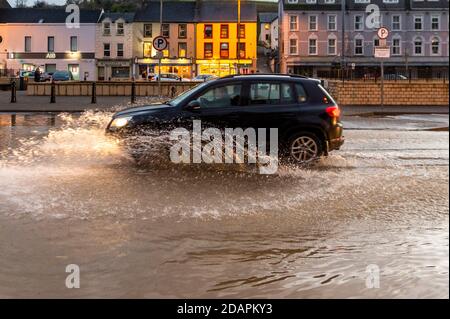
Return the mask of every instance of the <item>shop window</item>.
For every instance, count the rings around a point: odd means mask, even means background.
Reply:
[[[52,73],[56,71],[56,64],[45,64],[45,72],[50,73]]]
[[[112,67],[111,69],[112,73],[112,77],[115,78],[129,78],[130,70],[130,68],[128,67]]]
[[[72,73],[73,79],[74,80],[79,80],[79,76],[80,74],[79,69],[79,65],[77,64],[69,64],[68,67],[68,71]]]
[[[152,56],[152,43],[150,42],[144,42],[143,47],[143,54],[144,58],[151,58]]]

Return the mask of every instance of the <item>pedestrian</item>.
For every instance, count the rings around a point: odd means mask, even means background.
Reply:
[[[41,78],[41,72],[39,67],[35,70],[34,77],[34,81],[36,82],[40,82]]]

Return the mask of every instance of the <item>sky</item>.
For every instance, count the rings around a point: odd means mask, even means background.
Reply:
[[[67,1],[65,0],[43,0],[46,2],[52,4],[63,4]],[[15,0],[7,0],[13,7],[15,3]],[[260,1],[273,2],[277,2],[277,0],[257,0]],[[29,5],[35,2],[35,0],[27,0],[28,4]]]

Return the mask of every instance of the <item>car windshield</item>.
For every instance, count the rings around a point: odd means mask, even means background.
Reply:
[[[180,95],[173,99],[166,104],[168,104],[172,106],[178,106],[182,100],[183,100],[189,95],[200,90],[208,84],[207,82],[200,84],[192,89],[180,94]]]

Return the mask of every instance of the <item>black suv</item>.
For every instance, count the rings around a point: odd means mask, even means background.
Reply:
[[[203,125],[211,127],[226,128],[278,128],[279,148],[290,160],[301,164],[309,162],[334,150],[339,149],[344,142],[343,133],[343,126],[340,120],[340,109],[318,80],[294,75],[261,75],[234,75],[203,83],[173,99],[163,104],[132,108],[116,113],[107,128],[107,132],[120,136],[140,134],[148,129],[165,129],[177,127],[192,127],[192,120],[201,120]]]

